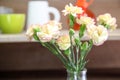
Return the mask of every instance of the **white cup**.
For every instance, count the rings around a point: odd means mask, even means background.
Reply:
[[[35,24],[41,24],[42,25],[50,20],[50,13],[52,13],[54,17],[53,21],[54,20],[59,21],[60,19],[60,15],[59,11],[55,8],[53,7],[49,7],[48,5],[48,1],[46,0],[42,1],[29,1],[28,6],[28,12],[27,25],[27,29],[30,25]]]

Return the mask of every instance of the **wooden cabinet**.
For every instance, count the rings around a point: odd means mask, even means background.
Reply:
[[[66,80],[66,72],[63,65],[58,58],[51,53],[45,48],[41,46],[38,42],[17,42],[13,43],[13,42],[11,43],[0,43],[0,72],[1,74],[0,79],[3,80],[42,80]],[[110,40],[106,42],[105,41],[104,45],[98,47],[94,46],[88,56],[89,62],[87,66],[88,72],[88,80],[118,80],[120,79],[119,74],[120,76],[120,63],[119,65],[120,57],[120,41],[118,40]]]
[[[32,43],[26,42],[22,42],[20,43],[0,43],[0,70],[39,70],[56,69],[64,69],[63,65],[62,64],[56,56],[55,56],[49,51],[45,48],[41,46],[38,42],[30,42]],[[87,66],[87,68],[96,69],[119,69],[120,67],[119,60],[120,62],[120,41],[116,40],[112,41],[109,41],[105,42],[102,46],[96,47],[98,46],[94,46],[88,56],[89,62]]]

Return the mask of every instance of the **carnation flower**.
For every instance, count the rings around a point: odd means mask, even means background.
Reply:
[[[41,26],[41,31],[39,32],[37,32],[37,36],[38,36],[41,42],[49,42],[50,40],[58,38],[59,34],[59,29],[60,31],[62,27],[60,23],[53,21],[49,21],[49,22]]]
[[[38,36],[41,42],[47,42],[51,41],[52,37],[52,35],[44,33],[45,32],[37,32],[37,36]]]
[[[76,19],[76,22],[79,24],[83,24],[88,25],[95,24],[94,19],[91,18],[87,16],[81,16],[79,20],[79,18]]]
[[[33,25],[31,25],[27,30],[26,35],[29,37],[30,41],[33,37],[35,28],[36,29],[39,29],[39,31],[41,26],[37,24]]]
[[[87,32],[89,37],[92,39],[93,43],[93,44],[98,46],[104,43],[104,41],[106,41],[108,37],[108,33],[107,29],[103,26],[102,25],[94,26],[96,25],[92,25],[88,27],[87,28]]]
[[[70,2],[70,4],[65,6],[65,10],[62,11],[64,14],[65,17],[67,14],[71,14],[76,17],[78,13],[79,14],[82,14],[83,12],[82,8],[81,7],[73,6]]]
[[[63,35],[59,37],[56,42],[60,49],[62,50],[66,50],[71,46],[70,42],[70,38],[69,35]]]
[[[107,28],[111,30],[115,30],[117,26],[116,22],[116,18],[112,17],[111,14],[107,13],[106,14],[100,15],[97,17],[98,24],[104,25],[106,27],[107,25]]]

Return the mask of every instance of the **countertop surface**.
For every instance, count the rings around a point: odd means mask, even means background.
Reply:
[[[30,41],[25,34],[25,32],[18,34],[0,34],[0,43],[5,43],[8,42],[6,43],[13,42],[30,42]],[[109,32],[110,35],[109,36],[108,40],[120,40],[120,29],[118,29],[112,32]],[[62,33],[67,33],[68,31],[67,30],[63,30]],[[87,39],[85,36],[84,39]],[[34,42],[34,40],[31,41]]]

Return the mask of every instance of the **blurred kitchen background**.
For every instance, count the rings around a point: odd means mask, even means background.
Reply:
[[[39,43],[35,42],[14,42],[10,43],[8,42],[4,43],[0,42],[0,71],[1,75],[0,76],[0,80],[66,80],[66,72],[61,62],[45,48],[40,45]],[[120,39],[114,40],[116,39],[112,40],[108,40],[104,45],[98,47],[94,46],[92,49],[92,50],[88,56],[89,61],[90,60],[88,65],[87,66],[88,71],[87,74],[88,80],[120,80]],[[118,30],[120,27],[120,0],[94,0],[94,2],[89,6],[89,10],[96,16],[100,15],[98,14],[110,13],[117,18]],[[15,13],[25,13],[26,15],[26,22],[24,30],[26,30],[27,26],[28,14],[28,5],[29,1],[33,1],[31,0],[0,0],[0,7],[5,7],[9,8],[13,10],[12,12]],[[67,18],[64,17],[61,12],[64,8],[64,6],[70,2],[74,3],[76,1],[74,0],[41,0],[44,1],[48,1],[49,5],[49,6],[54,7],[59,10],[60,16],[60,21],[63,23],[64,29],[67,29],[68,27],[66,23],[67,23]],[[51,18],[49,19],[54,19],[54,15],[52,14],[50,14]],[[34,1],[36,1],[36,0],[32,0]]]
[[[74,0],[67,0],[63,1],[59,0],[0,0],[0,6],[5,7],[11,8],[12,9],[14,13],[25,13],[26,15],[26,20],[28,20],[28,14],[31,14],[29,13],[28,12],[29,6],[28,6],[30,1],[48,1],[48,6],[50,7],[54,7],[59,10],[60,16],[60,21],[65,25],[63,26],[65,29],[69,27],[67,26],[66,22],[66,19],[61,12],[64,8],[66,4],[71,3],[69,2],[73,3],[76,1]],[[95,16],[98,16],[99,14],[110,13],[117,18],[118,26],[119,28],[120,22],[120,15],[119,17],[120,9],[120,1],[118,0],[94,0],[92,4],[88,7],[90,11],[94,13]],[[49,18],[54,19],[54,15],[52,14],[50,14],[51,17]],[[88,1],[90,0],[86,0]],[[26,23],[27,25],[27,22]]]

